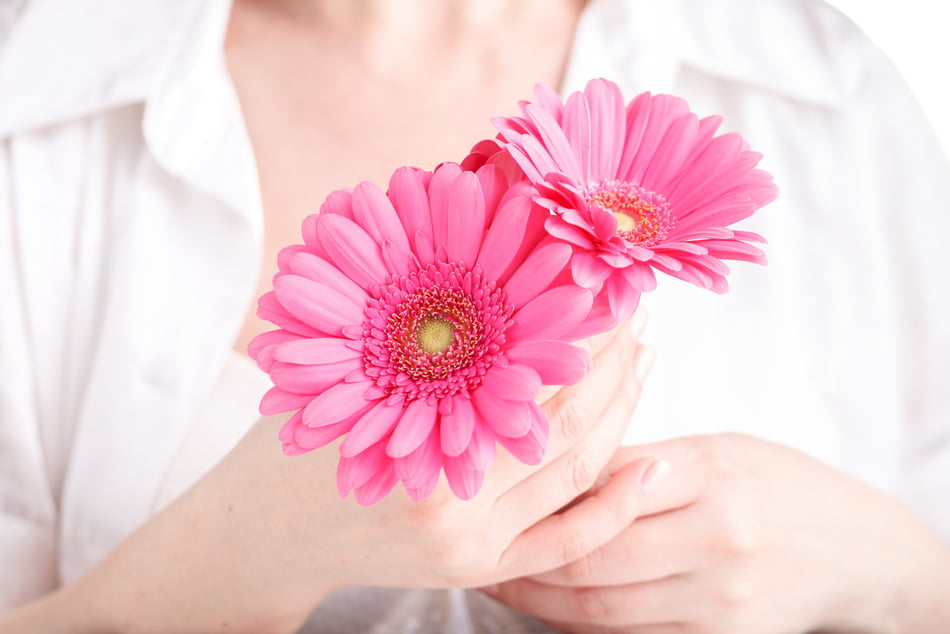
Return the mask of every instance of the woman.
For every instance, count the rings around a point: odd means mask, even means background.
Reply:
[[[98,13],[36,1],[14,6],[0,65],[2,166],[4,288],[2,418],[3,547],[5,605],[28,603],[0,620],[0,631],[290,631],[323,599],[339,587],[487,587],[484,592],[569,632],[767,632],[827,630],[937,632],[950,620],[939,594],[946,586],[948,514],[938,503],[947,483],[946,326],[939,322],[950,291],[940,277],[945,216],[930,211],[948,200],[946,165],[899,81],[845,20],[819,3],[580,2],[448,3],[239,2],[98,4]],[[268,287],[277,248],[297,240],[299,222],[329,191],[367,178],[383,184],[397,164],[431,165],[464,152],[539,81],[573,91],[594,75],[615,78],[629,97],[642,90],[680,93],[700,114],[719,113],[763,152],[784,193],[751,227],[769,237],[771,266],[760,272],[736,267],[732,293],[720,299],[669,283],[648,298],[660,361],[626,440],[657,443],[614,450],[650,361],[626,332],[594,342],[595,370],[581,385],[559,392],[545,405],[558,430],[545,467],[536,472],[501,460],[474,504],[462,505],[442,495],[418,506],[396,496],[366,512],[334,497],[332,451],[289,460],[274,445],[277,422],[252,416],[263,380],[236,357],[253,335],[269,327],[254,316],[253,299]],[[369,631],[373,624],[409,629],[404,597],[349,588],[325,600],[312,618],[316,631]],[[442,630],[478,629],[478,619],[517,621],[479,596],[410,593],[424,615],[443,599]],[[606,482],[564,515],[551,515],[589,488],[603,469]],[[752,435],[692,436],[729,429]]]

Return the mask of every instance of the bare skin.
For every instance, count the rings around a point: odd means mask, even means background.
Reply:
[[[332,191],[367,179],[385,186],[393,169],[405,164],[430,169],[443,160],[461,160],[476,140],[495,136],[489,118],[512,110],[519,99],[529,98],[535,83],[559,84],[582,3],[578,0],[467,3],[406,0],[395,2],[264,2],[257,0],[238,0],[234,6],[226,43],[228,63],[241,102],[258,165],[264,214],[265,237],[258,296],[270,288],[279,248],[298,241],[301,218],[317,211],[322,200]],[[253,336],[272,327],[259,320],[252,305],[235,347],[242,352]]]

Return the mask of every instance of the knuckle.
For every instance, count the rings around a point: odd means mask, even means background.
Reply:
[[[573,444],[586,434],[586,409],[579,399],[569,396],[560,399],[555,410],[553,418],[554,427],[558,430],[567,443]]]
[[[563,569],[564,574],[567,579],[576,584],[584,583],[593,577],[596,571],[599,567],[600,551],[596,550],[566,564]]]
[[[598,625],[604,625],[609,624],[609,609],[602,590],[597,587],[588,587],[578,589],[573,592],[574,604],[574,608],[579,618],[580,622]]]
[[[572,450],[569,463],[570,467],[567,471],[567,476],[569,481],[565,483],[569,490],[578,495],[585,493],[593,487],[599,476],[600,472],[592,462],[592,457],[589,450],[583,446],[578,446]]]
[[[561,553],[561,561],[565,565],[574,563],[583,558],[590,553],[592,549],[586,532],[579,530],[572,530],[562,538],[560,545]]]

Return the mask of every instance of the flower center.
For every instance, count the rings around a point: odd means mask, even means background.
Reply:
[[[416,334],[416,343],[422,351],[428,354],[440,354],[444,352],[451,346],[455,339],[455,334],[456,330],[452,323],[441,317],[433,317],[426,320],[420,324]]]
[[[617,220],[616,236],[641,246],[652,246],[664,240],[674,226],[674,222],[669,204],[663,196],[632,183],[616,180],[612,180],[594,184],[588,188],[586,198],[589,205],[614,215]]]
[[[363,327],[364,363],[367,375],[391,395],[401,395],[408,399],[445,396],[474,389],[500,353],[513,310],[506,302],[503,291],[493,282],[483,278],[479,268],[470,270],[460,263],[436,263],[405,276],[394,276],[388,284],[374,290],[366,308]]]

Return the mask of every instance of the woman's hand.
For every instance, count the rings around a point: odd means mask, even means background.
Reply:
[[[526,467],[503,451],[489,468],[481,493],[467,503],[455,498],[443,481],[431,497],[419,503],[396,491],[376,506],[363,508],[352,499],[339,500],[335,485],[336,450],[329,448],[292,458],[283,455],[276,437],[282,419],[262,419],[226,458],[186,494],[123,543],[77,583],[56,595],[52,610],[72,625],[67,631],[107,631],[290,631],[297,627],[324,596],[338,588],[351,585],[406,587],[480,586],[559,567],[610,541],[633,520],[638,507],[627,493],[649,469],[653,460],[634,460],[614,471],[611,481],[561,513],[557,512],[588,491],[614,454],[635,405],[652,353],[638,345],[629,325],[592,341],[593,369],[581,383],[555,391],[542,405],[552,425],[548,454],[540,467]]]
[[[678,439],[646,446],[621,448],[607,472],[648,455],[666,459],[673,467],[665,482],[643,501],[642,516],[607,544],[565,566],[535,576],[505,583],[487,591],[499,600],[572,633],[662,634],[789,634],[810,631],[921,634],[946,632],[950,617],[950,549],[899,504],[868,487],[791,449],[738,434]]]

